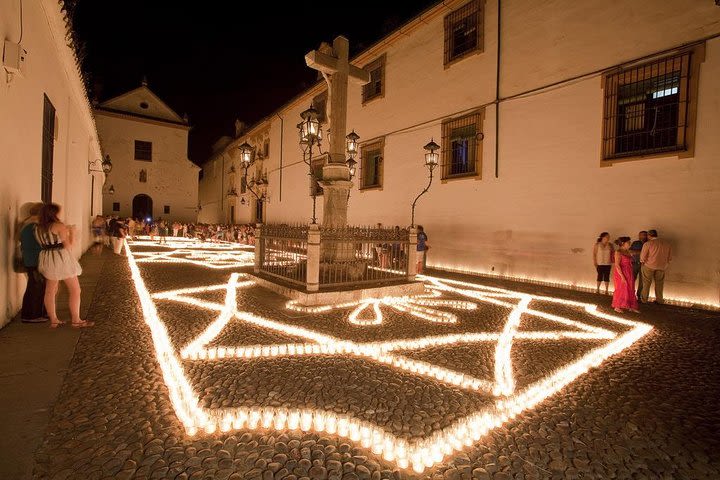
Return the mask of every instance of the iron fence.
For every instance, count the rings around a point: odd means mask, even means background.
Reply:
[[[320,233],[320,259],[319,280],[320,288],[326,288],[359,284],[380,284],[407,279],[409,238],[409,231],[402,229],[363,227],[344,227],[339,229],[323,228]]]
[[[306,285],[307,267],[307,251],[308,227],[304,225],[276,225],[268,224],[262,226],[260,236],[257,240],[260,245],[259,269],[262,273],[279,278],[292,283],[302,285]]]

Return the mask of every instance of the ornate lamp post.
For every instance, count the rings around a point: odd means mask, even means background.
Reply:
[[[91,172],[101,172],[107,175],[112,171],[113,167],[109,153],[102,161],[98,159],[94,160],[88,160],[88,174],[91,174]],[[97,165],[96,164],[100,163],[101,170],[91,168]]]
[[[439,153],[436,153],[441,147],[432,140],[424,146],[425,152],[425,165],[429,170],[429,181],[427,186],[415,199],[412,204],[411,217],[411,228],[415,227],[414,221],[416,204],[419,198],[429,190],[431,186],[433,178],[433,172],[439,161]]]
[[[348,155],[348,159],[346,160],[346,164],[348,168],[349,174],[349,178],[352,182],[352,180],[356,174],[356,169],[357,161],[354,160],[358,152],[358,141],[361,137],[353,131],[346,136],[346,152]],[[350,193],[350,189],[348,189],[347,197],[349,202]]]
[[[313,150],[316,146],[320,152],[322,137],[322,125],[320,124],[319,117],[317,110],[312,106],[301,113],[302,120],[297,126],[299,133],[299,140],[300,146],[303,152],[303,160],[308,166],[309,172],[308,174],[311,180],[312,195],[313,201],[312,224],[316,224],[316,208],[317,192],[315,184],[317,180],[314,175],[312,164]]]
[[[256,179],[254,173],[250,180],[248,180],[248,170],[256,161],[255,151],[253,147],[246,142],[245,142],[239,146],[241,167],[244,169],[243,181],[247,189],[255,196],[258,201],[268,203],[268,200],[266,192],[267,184],[268,184],[267,179],[262,176]],[[246,204],[244,197],[240,200],[242,205]],[[235,188],[233,186],[231,191],[235,192]]]

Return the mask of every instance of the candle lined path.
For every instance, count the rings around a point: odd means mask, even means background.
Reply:
[[[148,326],[125,322],[134,344],[125,344],[124,352],[133,352],[142,344],[145,351],[133,356],[153,372],[151,380],[168,386],[153,390],[151,403],[130,413],[116,405],[119,417],[148,418],[150,430],[142,429],[142,437],[151,439],[139,449],[125,437],[125,462],[107,464],[107,472],[172,472],[199,479],[213,471],[221,478],[262,478],[267,470],[276,478],[335,478],[413,476],[413,468],[424,476],[473,474],[478,478],[504,473],[578,471],[648,471],[641,461],[635,470],[626,463],[606,460],[601,468],[593,459],[602,460],[609,451],[585,433],[588,400],[608,386],[597,383],[607,364],[636,382],[623,388],[637,388],[638,369],[645,363],[636,346],[605,361],[596,354],[613,354],[641,332],[631,316],[618,321],[584,301],[563,302],[563,313],[541,312],[551,296],[532,294],[465,281],[427,277],[428,294],[418,299],[368,302],[351,323],[351,317],[363,304],[322,312],[306,312],[256,293],[260,290],[232,270],[207,268],[197,264],[165,264],[175,272],[187,272],[177,283],[183,290],[164,288],[140,296]],[[500,353],[514,365],[491,366],[482,374],[462,366],[481,344],[492,364]],[[132,263],[127,264],[135,278],[154,286],[172,284],[172,279],[155,280],[163,264]],[[695,464],[678,467],[688,471],[713,468],[712,457],[697,450],[697,442],[684,442]],[[553,343],[554,352],[566,351],[565,342],[583,342],[591,345],[563,359],[541,359],[544,344]],[[583,443],[576,461],[566,455],[563,439],[573,425],[579,427]],[[294,396],[281,391],[282,383],[269,380],[274,371],[286,376],[284,384],[319,386],[322,390]],[[344,384],[334,386],[341,398],[326,395],[335,363],[345,369]],[[543,375],[523,380],[529,352],[537,356]],[[486,331],[468,323],[473,315],[501,315],[505,320],[488,319],[488,326],[501,327]],[[262,343],[228,343],[239,337],[244,325],[251,335],[264,335]],[[600,367],[574,380],[579,360],[584,358]],[[428,335],[402,335],[403,329],[415,324]],[[441,334],[438,329],[470,326],[470,332]],[[195,316],[201,319],[192,331],[183,327]],[[117,280],[129,270],[116,262]],[[546,399],[547,391],[559,388],[566,392]],[[455,420],[432,415],[441,408]],[[196,466],[198,446],[208,449]],[[599,394],[607,404],[615,404],[613,395]],[[106,454],[92,449],[95,464]],[[344,319],[343,329],[332,328],[337,319]],[[188,424],[197,429],[193,437],[187,436]],[[157,437],[160,418],[166,432]],[[148,332],[152,332],[153,345],[148,351]],[[430,423],[412,431],[415,421],[422,425],[426,420]],[[257,381],[257,386],[242,385],[247,380]],[[579,316],[567,319],[568,308]],[[191,291],[209,285],[209,292]],[[629,399],[649,397],[630,393]],[[315,401],[315,409],[301,403]],[[381,331],[392,333],[382,341]],[[102,355],[84,358],[90,363]],[[48,463],[58,466],[64,457]],[[108,427],[121,419],[113,416]],[[77,414],[66,414],[69,423]],[[238,394],[228,400],[228,391]],[[403,409],[413,414],[403,418]],[[519,418],[509,420],[520,409]]]

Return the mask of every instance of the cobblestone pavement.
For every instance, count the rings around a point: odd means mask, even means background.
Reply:
[[[108,259],[89,315],[98,325],[83,332],[35,465],[35,478],[142,478],[303,480],[307,479],[456,478],[528,479],[539,478],[624,478],[713,479],[720,477],[720,377],[716,374],[720,359],[720,314],[672,307],[646,306],[642,315],[623,317],[653,325],[652,331],[540,402],[419,474],[347,438],[333,434],[259,428],[188,435],[173,406],[133,282],[126,257]],[[452,384],[451,380],[411,372],[373,358],[347,354],[282,355],[224,359],[182,359],[180,363],[200,405],[206,411],[238,411],[260,407],[270,409],[316,409],[358,419],[402,441],[413,442],[439,434],[472,413],[493,407],[496,397],[481,386],[496,381],[495,360],[498,341],[450,344],[404,350],[401,358],[450,370],[476,380],[478,388]],[[438,285],[453,286],[452,279],[525,293],[512,299],[498,290],[491,302],[469,287],[463,292],[447,290],[414,304],[378,305],[382,324],[361,326],[347,321],[353,306],[316,313],[286,309],[285,299],[260,287],[243,284],[232,298],[239,310],[295,328],[273,328],[261,323],[232,319],[197,350],[206,352],[257,345],[307,345],[306,331],[359,345],[457,334],[459,338],[507,330],[510,309],[497,301],[519,305],[529,294],[599,304],[599,312],[610,313],[608,297],[447,274]],[[515,390],[522,391],[609,341],[601,338],[531,339],[532,332],[579,331],[576,324],[558,325],[557,317],[576,320],[614,338],[631,332],[632,326],[592,315],[584,309],[547,300],[533,300],[532,308],[546,313],[545,317],[521,314],[510,355]],[[224,287],[211,291],[185,293],[195,304],[169,297],[153,299],[174,351],[181,351],[216,321],[228,296]],[[176,263],[138,262],[141,275],[150,293],[209,285],[226,286],[233,272],[248,272],[247,267],[211,268],[184,260]],[[356,322],[378,322],[372,304],[357,315]],[[158,248],[136,244],[132,252],[159,252]]]

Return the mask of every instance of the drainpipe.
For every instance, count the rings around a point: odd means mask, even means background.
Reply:
[[[284,124],[284,120],[276,111],[275,115],[281,120],[280,147],[279,173],[279,201],[282,201],[282,186],[283,164],[283,146]]]
[[[496,87],[495,110],[495,130],[496,128],[495,137],[495,178],[499,178],[499,123],[500,119],[499,112],[500,75],[501,43],[501,0],[497,0],[497,46],[496,69]]]

